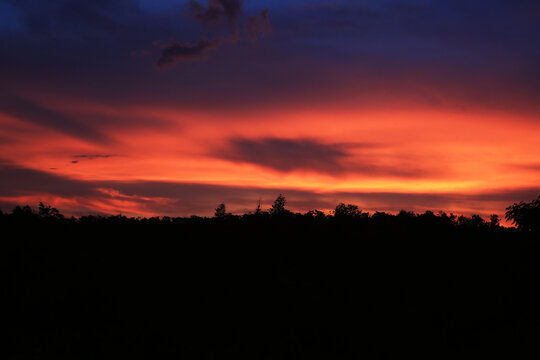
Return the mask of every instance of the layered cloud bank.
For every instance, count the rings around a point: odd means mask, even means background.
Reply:
[[[224,1],[86,1],[54,0],[40,2],[0,0],[0,75],[3,80],[0,86],[0,210],[22,203],[48,202],[71,214],[120,212],[135,215],[209,215],[220,201],[236,212],[253,210],[260,197],[268,206],[279,193],[285,193],[293,210],[331,209],[339,202],[353,202],[368,210],[442,210],[467,213],[502,213],[509,203],[536,198],[540,181],[539,65],[540,9],[536,2],[478,1]]]
[[[58,176],[50,173],[4,165],[0,177],[0,207],[11,208],[22,202],[47,201],[63,208],[66,213],[72,215],[99,214],[115,214],[119,213],[136,216],[144,216],[167,215],[171,216],[210,215],[217,203],[225,202],[238,213],[253,212],[260,201],[263,206],[270,207],[278,191],[282,191],[287,195],[288,207],[296,211],[307,211],[307,209],[320,209],[328,212],[341,202],[353,202],[370,211],[386,211],[395,212],[405,209],[423,212],[427,209],[453,209],[466,214],[490,214],[495,210],[502,210],[511,203],[524,198],[534,198],[540,191],[540,187],[519,189],[495,189],[481,193],[428,193],[337,191],[319,191],[280,187],[280,188],[221,185],[164,181],[155,181],[79,180]]]

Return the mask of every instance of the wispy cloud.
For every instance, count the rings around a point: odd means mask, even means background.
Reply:
[[[74,158],[85,159],[92,160],[102,158],[109,158],[113,156],[115,156],[111,154],[85,154],[81,155],[74,155]]]
[[[248,35],[253,42],[257,39],[257,33],[266,34],[271,33],[272,29],[269,19],[268,15],[270,10],[264,8],[258,15],[254,16],[250,16],[247,24],[246,28]]]
[[[81,139],[93,142],[102,143],[109,141],[108,137],[104,134],[89,126],[57,111],[48,108],[31,100],[0,90],[0,111],[21,120],[48,128],[57,131],[74,136]]]
[[[162,49],[161,55],[156,64],[158,68],[162,69],[166,67],[177,63],[182,60],[184,61],[197,60],[202,58],[207,51],[218,48],[223,41],[224,40],[201,40],[196,43],[179,43],[177,42]]]
[[[208,0],[207,5],[204,6],[197,1],[191,0],[189,4],[190,8],[195,19],[205,25],[208,25],[218,23],[225,20],[231,28],[231,31],[235,32],[237,31],[238,23],[242,13],[242,0]]]
[[[77,164],[82,160],[87,160],[106,159],[114,156],[116,155],[108,154],[85,154],[81,155],[75,155],[72,157],[78,160],[72,160],[71,163],[73,164]]]

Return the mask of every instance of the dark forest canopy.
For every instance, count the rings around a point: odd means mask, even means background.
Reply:
[[[224,203],[216,207],[216,217],[167,218],[131,218],[120,216],[67,218],[54,208],[41,204],[36,210],[26,205],[0,216],[0,265],[6,313],[2,321],[7,330],[6,345],[7,358],[102,359],[315,359],[393,359],[409,355],[416,359],[443,359],[496,357],[523,358],[527,354],[540,355],[537,345],[540,334],[540,267],[540,243],[534,227],[526,227],[519,215],[524,208],[528,219],[535,219],[529,212],[538,202],[510,205],[507,218],[516,222],[517,228],[500,227],[496,216],[487,221],[478,216],[466,217],[431,212],[367,213],[352,204],[339,204],[331,216],[315,210],[302,214],[287,211],[285,198],[281,195],[270,211],[260,210],[239,216],[229,214]]]

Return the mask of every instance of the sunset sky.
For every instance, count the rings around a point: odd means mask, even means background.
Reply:
[[[517,201],[533,199],[540,194],[540,3],[536,0],[199,0],[0,0],[0,210],[9,211],[16,205],[45,202],[70,215],[123,213],[132,216],[167,216],[210,215],[221,201],[235,214],[254,210],[260,198],[265,208],[282,192],[290,209],[303,212],[311,209],[332,210],[338,202],[357,204],[363,211],[440,210],[462,214],[503,215],[505,207]]]

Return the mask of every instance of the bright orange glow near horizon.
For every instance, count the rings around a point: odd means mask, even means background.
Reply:
[[[540,126],[531,118],[498,113],[471,114],[461,111],[447,111],[431,109],[397,110],[347,110],[342,112],[314,109],[293,111],[287,110],[280,114],[227,114],[221,116],[193,111],[134,107],[115,110],[124,116],[139,114],[158,119],[161,125],[155,129],[107,129],[108,136],[114,140],[114,144],[94,144],[36,126],[6,115],[0,118],[8,136],[13,136],[13,140],[0,145],[6,163],[79,181],[94,182],[154,182],[191,183],[238,187],[272,189],[276,195],[289,189],[311,192],[336,201],[362,202],[361,195],[350,200],[335,193],[378,193],[478,195],[511,189],[532,188],[540,182],[540,171],[534,167],[540,155],[536,148]],[[272,138],[293,141],[306,139],[322,146],[337,146],[345,154],[331,159],[341,166],[327,170],[324,165],[294,169],[256,163],[250,159],[229,158],[230,139],[247,139],[258,141]],[[111,185],[103,194],[108,196],[107,201],[85,200],[84,204],[91,210],[103,213],[119,212],[147,216],[172,214],[146,210],[128,196],[124,196]],[[444,210],[470,214],[476,212],[484,214],[503,211],[506,203],[488,203],[480,207],[457,199],[452,203],[436,208],[411,205],[415,210]],[[19,197],[3,197],[3,201],[36,203],[43,200],[68,210],[77,206],[77,201],[38,193]],[[57,112],[84,111],[99,116],[108,110],[99,106],[75,107],[67,102],[65,108],[57,107]],[[365,210],[384,209],[372,201],[367,201]],[[244,211],[250,204],[237,205],[236,211]],[[211,214],[213,204],[206,204],[208,209],[203,215]],[[307,211],[306,207],[298,206],[294,210]]]

